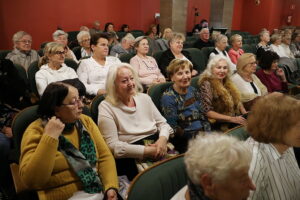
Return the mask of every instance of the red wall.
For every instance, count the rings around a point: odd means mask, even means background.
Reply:
[[[88,0],[84,1],[80,0],[57,0],[47,1],[31,0],[27,1],[21,0],[13,0],[11,1],[0,1],[0,36],[1,40],[0,45],[0,49],[12,49],[12,44],[11,39],[13,34],[19,30],[23,30],[31,34],[33,38],[33,48],[37,50],[42,42],[52,40],[52,33],[56,30],[57,26],[61,26],[66,31],[71,31],[78,30],[83,25],[90,27],[96,19],[100,21],[103,30],[105,22],[114,22],[117,31],[123,23],[128,24],[131,29],[138,29],[146,31],[151,23],[154,23],[154,14],[160,11],[160,0],[131,0],[127,1],[121,0]]]
[[[188,0],[188,4],[187,19],[187,24],[186,29],[187,27],[187,32],[191,32],[195,24],[199,24],[202,19],[205,19],[209,21],[210,15],[210,0]],[[195,8],[199,9],[198,10],[199,16],[196,16],[195,18]]]
[[[232,30],[238,30],[247,31],[253,34],[259,33],[262,28],[266,28],[271,31],[275,28],[279,28],[286,25],[286,18],[289,14],[293,14],[292,26],[300,26],[300,0],[261,0],[261,5],[255,5],[254,0],[235,0],[234,11],[232,25]],[[289,7],[291,3],[295,3],[295,8],[292,12]]]

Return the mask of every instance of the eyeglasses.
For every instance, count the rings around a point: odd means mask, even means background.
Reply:
[[[82,42],[89,42],[91,40],[89,39],[84,39],[86,40],[82,40]]]
[[[21,41],[17,41],[25,44],[31,44],[33,42],[30,40],[19,40]]]
[[[76,99],[74,98],[71,103],[66,104],[62,104],[60,105],[67,106],[77,106],[81,103],[82,104],[85,99],[85,96],[82,96]]]
[[[54,54],[59,55],[65,55],[66,53],[66,51],[55,51]]]

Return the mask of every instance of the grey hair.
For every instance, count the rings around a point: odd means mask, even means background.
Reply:
[[[118,71],[122,68],[126,68],[130,70],[132,72],[135,83],[135,94],[136,96],[139,92],[143,92],[143,88],[139,80],[137,73],[130,64],[126,63],[117,63],[119,64],[112,65],[109,69],[107,76],[106,83],[106,88],[107,94],[105,99],[113,105],[116,106],[120,101],[119,97],[116,91],[116,85],[115,83],[117,76]]]
[[[202,28],[199,34],[203,34],[204,31],[208,31],[209,33],[209,29],[207,28]]]
[[[173,32],[172,36],[169,41],[169,44],[175,40],[180,39],[184,41],[182,42],[184,42],[186,38],[185,37],[182,33]]]
[[[218,34],[220,35],[217,35],[215,39],[215,43],[217,43],[226,38],[228,40],[227,36],[222,34]]]
[[[31,35],[24,31],[19,31],[17,32],[13,35],[12,40],[14,44],[14,49],[16,46],[16,44],[23,36],[28,35],[32,38]]]
[[[207,174],[211,176],[213,182],[226,182],[232,172],[244,169],[245,168],[249,168],[252,158],[252,154],[248,147],[244,141],[240,141],[236,138],[220,133],[209,133],[211,134],[199,135],[193,140],[189,143],[189,147],[184,157],[184,162],[186,166],[186,170],[189,178],[194,184],[199,185],[200,183],[199,179],[203,174]]]
[[[230,39],[230,44],[232,45],[235,40],[237,40],[237,38],[241,38],[242,40],[242,36],[238,34],[235,34],[231,36]]]
[[[221,55],[217,55],[215,56],[211,59],[207,65],[206,69],[203,72],[200,76],[199,81],[203,78],[206,77],[212,77],[213,75],[212,71],[214,67],[216,67],[217,64],[221,61],[226,61],[226,62],[228,66],[228,72],[226,76],[227,76],[228,79],[231,73],[232,73],[230,68],[230,64],[228,60],[222,56]]]
[[[280,34],[279,34],[273,34],[270,39],[270,41],[272,44],[278,40],[283,38],[282,37]]]
[[[87,31],[80,31],[77,35],[77,39],[80,44],[82,42],[82,38],[83,36],[87,36],[91,37],[89,32]]]
[[[270,35],[269,31],[265,30],[262,30],[259,34],[260,39],[262,37],[263,37],[264,34],[269,34]]]
[[[65,35],[66,38],[68,38],[68,33],[67,33],[62,30],[56,30],[52,35],[54,40],[56,40],[59,36],[64,35]]]
[[[127,33],[122,39],[121,42],[128,41],[134,41],[135,39],[135,38],[131,33]]]

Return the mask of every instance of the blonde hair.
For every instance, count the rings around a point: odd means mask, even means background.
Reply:
[[[250,65],[250,61],[253,56],[255,60],[256,58],[256,56],[254,54],[250,53],[245,53],[241,55],[238,59],[236,67],[237,69],[237,73],[239,74],[243,74],[245,68],[249,63]]]
[[[116,86],[115,82],[118,74],[118,71],[122,68],[126,68],[130,70],[132,72],[135,84],[135,94],[136,96],[139,92],[143,92],[143,88],[139,81],[138,76],[136,72],[132,67],[132,66],[126,63],[117,63],[119,64],[112,65],[109,69],[106,82],[106,88],[107,94],[105,100],[115,106],[119,104],[120,100],[118,95],[116,91]]]
[[[199,81],[200,84],[201,79],[205,77],[213,77],[213,73],[212,72],[213,68],[217,66],[220,61],[225,61],[227,64],[228,68],[228,72],[225,78],[228,79],[229,79],[230,74],[232,73],[230,68],[230,64],[227,59],[220,55],[217,55],[213,57],[209,62],[206,69],[203,72],[200,76]]]
[[[49,60],[48,56],[52,54],[60,48],[61,48],[65,49],[64,45],[56,42],[50,42],[48,43],[47,43],[44,49],[44,55],[45,56],[41,57],[38,67],[39,65],[39,67],[48,63],[49,61]]]
[[[200,183],[200,178],[203,174],[207,174],[211,176],[214,182],[223,182],[231,178],[230,176],[231,172],[237,171],[246,168],[250,166],[252,156],[251,152],[245,143],[231,136],[226,135],[219,133],[209,133],[211,134],[199,135],[193,140],[189,143],[189,147],[184,157],[184,161],[186,166],[186,170],[189,178],[194,184],[199,185]]]
[[[169,44],[175,40],[183,40],[184,43],[185,39],[185,36],[181,33],[175,33],[177,32],[173,33],[173,34],[169,41]]]
[[[232,46],[234,42],[239,38],[241,38],[242,41],[242,36],[238,34],[235,34],[231,36],[230,39],[230,43]]]

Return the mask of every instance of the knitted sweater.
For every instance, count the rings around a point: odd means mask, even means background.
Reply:
[[[38,190],[40,199],[53,200],[64,200],[70,198],[73,194],[73,193],[83,189],[79,178],[71,168],[63,154],[57,150],[58,148],[59,141],[45,134],[43,134],[44,130],[41,119],[38,119],[30,124],[23,136],[21,145],[20,168],[20,176],[22,180],[28,188]],[[118,188],[118,183],[115,165],[113,157],[104,140],[98,128],[91,118],[81,114],[80,119],[88,131],[94,143],[98,162],[96,166],[97,171],[103,184],[104,190],[111,188]],[[79,148],[79,137],[76,127],[63,135],[77,148]]]

